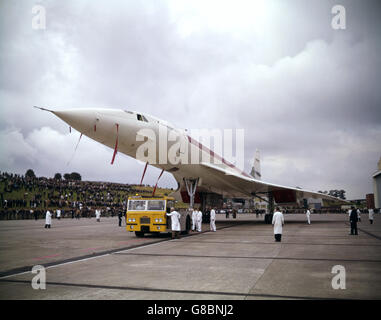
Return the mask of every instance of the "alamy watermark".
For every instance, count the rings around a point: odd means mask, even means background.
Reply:
[[[331,273],[336,275],[332,278],[331,285],[334,290],[342,289],[346,289],[346,271],[344,266],[340,265],[336,265],[332,267]]]
[[[33,277],[31,284],[32,288],[35,290],[41,290],[39,289],[45,290],[46,288],[46,270],[44,266],[40,265],[37,265],[33,267],[31,272],[34,274],[38,273],[37,274],[37,275]]]
[[[150,128],[140,129],[136,135],[136,141],[139,145],[136,150],[136,159],[153,164],[169,164],[173,165],[184,164],[190,164],[211,163],[217,165],[224,164],[233,169],[239,169],[243,171],[244,167],[244,129],[192,129],[189,135],[178,130],[160,126],[158,131]]]
[[[336,5],[332,7],[331,12],[331,13],[335,15],[332,18],[331,23],[331,27],[335,30],[345,30],[346,28],[346,10],[344,6],[342,5]]]
[[[44,6],[40,5],[36,5],[32,7],[32,15],[33,13],[32,21],[32,28],[35,30],[45,30],[46,28],[46,10]]]

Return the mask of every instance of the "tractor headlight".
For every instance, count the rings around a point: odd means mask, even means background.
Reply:
[[[164,220],[161,218],[160,217],[159,222],[162,222]]]
[[[137,220],[134,218],[133,217],[132,222],[135,222]]]
[[[156,224],[158,221],[159,223],[159,219],[155,219]]]
[[[129,217],[128,222],[131,222],[133,220],[130,218]]]

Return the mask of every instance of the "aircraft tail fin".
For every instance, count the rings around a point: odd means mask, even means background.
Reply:
[[[253,166],[250,174],[254,179],[261,180],[261,176],[260,159],[260,153],[258,149],[257,149],[255,154]]]

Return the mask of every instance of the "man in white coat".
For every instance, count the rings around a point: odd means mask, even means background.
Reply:
[[[361,212],[358,208],[357,211],[358,221],[361,222]]]
[[[192,231],[196,231],[197,222],[197,218],[198,212],[196,209],[190,209],[193,210],[192,215]]]
[[[98,207],[95,211],[96,219],[97,222],[100,222],[101,211]]]
[[[58,209],[56,211],[56,216],[59,221],[61,217],[61,211],[62,210]]]
[[[52,216],[49,210],[49,208],[46,213],[45,228],[50,228],[51,226],[51,216]]]
[[[202,231],[202,212],[199,210],[198,209],[197,216],[197,231],[200,232]]]
[[[307,209],[306,214],[308,224],[311,224],[310,219],[310,215],[311,213],[309,209]]]
[[[277,242],[281,242],[282,231],[282,227],[284,224],[284,219],[283,215],[280,211],[278,207],[277,206],[276,211],[273,215],[272,223],[274,226],[274,231],[275,241]]]
[[[216,232],[216,224],[215,226],[216,213],[213,207],[210,212],[210,230],[214,232]]]
[[[372,209],[368,209],[369,217],[370,224],[373,224],[374,216],[374,210]]]
[[[171,225],[172,235],[172,239],[176,238],[180,238],[179,234],[181,230],[180,219],[181,215],[172,207],[171,209],[171,213],[166,213],[166,215],[171,217]]]

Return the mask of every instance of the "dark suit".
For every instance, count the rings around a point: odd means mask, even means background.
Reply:
[[[352,236],[353,234],[358,235],[357,226],[358,219],[357,212],[356,210],[351,210],[350,219],[351,228],[351,232]]]

